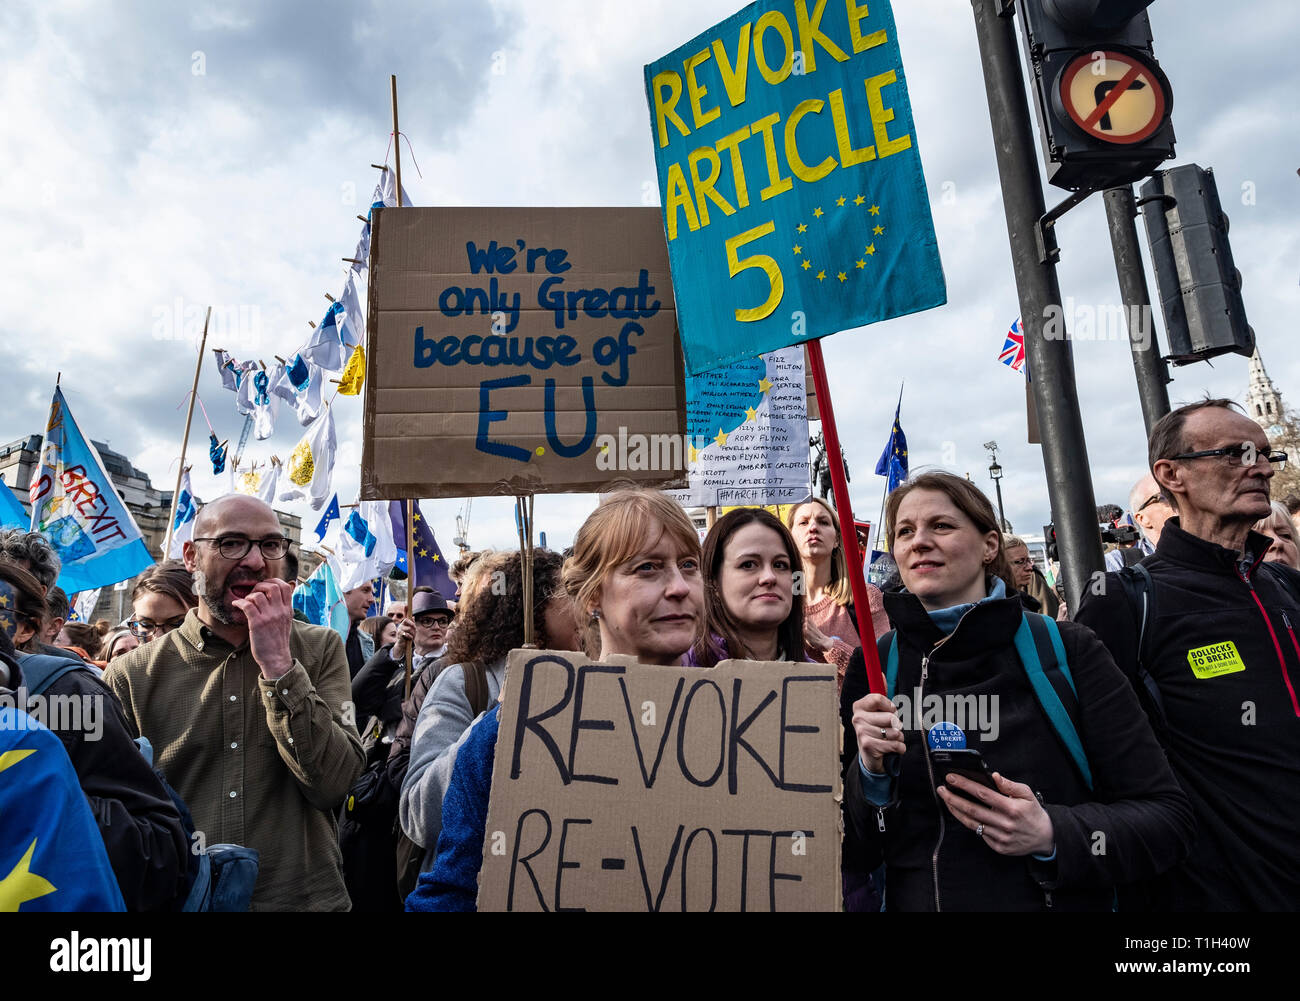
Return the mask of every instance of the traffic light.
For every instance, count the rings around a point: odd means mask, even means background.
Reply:
[[[1170,349],[1169,360],[1178,366],[1232,352],[1249,356],[1255,347],[1254,331],[1247,323],[1241,291],[1241,275],[1234,265],[1228,234],[1229,222],[1222,210],[1213,173],[1190,164],[1158,172],[1140,188],[1144,220]]]
[[[1017,0],[1028,61],[1034,75],[1033,88],[1049,183],[1068,190],[1101,189],[1140,180],[1173,154],[1175,139],[1171,121],[1172,91],[1153,54],[1149,19],[1145,10],[1152,0]]]

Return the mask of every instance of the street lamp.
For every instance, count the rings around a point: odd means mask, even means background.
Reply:
[[[998,506],[998,510],[1001,530],[1005,532],[1010,530],[1005,518],[1000,483],[1003,473],[1003,469],[997,461],[996,453],[997,445],[996,441],[989,441],[982,446],[990,451],[992,460],[989,469],[990,475],[995,484]]]

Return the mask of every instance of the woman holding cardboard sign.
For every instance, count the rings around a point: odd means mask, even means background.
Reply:
[[[577,533],[572,556],[565,562],[561,583],[585,627],[584,644],[588,653],[603,661],[613,655],[633,656],[643,664],[682,665],[703,624],[704,610],[698,534],[681,508],[671,499],[655,491],[638,489],[614,492],[587,519]],[[478,720],[463,736],[442,810],[442,826],[433,870],[423,873],[415,889],[406,901],[408,911],[474,911],[484,843],[500,708],[499,704]]]
[[[945,472],[916,476],[889,495],[885,529],[906,590],[884,595],[894,632],[881,637],[878,645],[890,695],[870,694],[852,703],[852,721],[858,753],[846,766],[845,806],[872,866],[883,856],[889,910],[1111,910],[1116,886],[1147,879],[1173,866],[1187,852],[1193,833],[1191,812],[1131,688],[1097,638],[1084,627],[1027,612],[1006,583],[1011,579],[993,506],[974,484]],[[844,696],[850,698],[861,664],[860,652],[851,666]]]
[[[804,601],[801,588],[797,594],[793,584],[795,571],[801,564],[799,552],[788,529],[775,516],[760,508],[738,508],[721,517],[710,531],[703,545],[705,624],[704,633],[691,649],[690,662],[709,668],[728,658],[763,661],[804,660]]]

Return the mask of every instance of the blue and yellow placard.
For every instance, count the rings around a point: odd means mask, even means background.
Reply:
[[[891,8],[887,0],[760,0],[644,69],[680,332],[688,371],[695,374],[744,358],[843,330],[944,304],[946,292]]]

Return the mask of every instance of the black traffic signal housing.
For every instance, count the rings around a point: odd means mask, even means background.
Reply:
[[[1153,0],[1016,0],[1032,83],[1049,183],[1068,190],[1098,190],[1139,180],[1174,155],[1175,139],[1171,120],[1172,91],[1154,56],[1149,19],[1145,9]]]
[[[1248,357],[1254,350],[1255,336],[1246,319],[1240,271],[1236,270],[1228,237],[1229,221],[1221,206],[1213,173],[1191,163],[1157,173],[1140,188],[1142,209],[1169,346],[1168,358],[1175,366],[1205,360],[1231,351]]]

